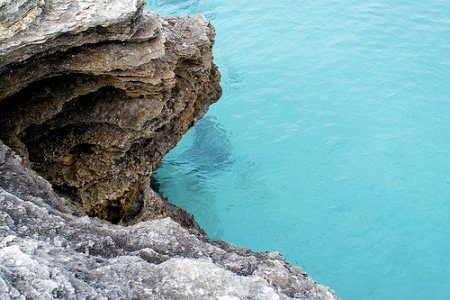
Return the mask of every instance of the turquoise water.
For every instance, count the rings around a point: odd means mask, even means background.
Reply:
[[[173,203],[189,210],[210,236],[257,250],[279,250],[291,263],[300,265],[318,281],[332,287],[344,299],[450,299],[450,1],[377,1],[195,0],[148,1],[148,7],[164,15],[206,15],[217,28],[215,57],[222,74],[223,97],[164,160],[155,177],[163,194]]]

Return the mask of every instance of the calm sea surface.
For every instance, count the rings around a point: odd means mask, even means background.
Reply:
[[[331,287],[344,299],[450,299],[450,1],[334,1],[312,0],[298,1],[276,0],[148,0],[148,8],[164,15],[206,15],[216,27],[215,58],[222,74],[223,97],[164,160],[155,176],[162,194],[173,203],[190,211],[210,236],[259,251],[279,250],[290,262],[301,266],[318,281]]]

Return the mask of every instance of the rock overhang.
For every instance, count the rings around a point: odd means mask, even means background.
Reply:
[[[275,253],[257,253],[207,238],[189,214],[170,205],[150,188],[148,177],[161,158],[221,95],[219,72],[213,62],[214,27],[203,17],[181,17],[163,18],[144,10],[144,2],[140,0],[5,0],[0,2],[0,218],[2,222],[0,229],[0,298],[8,299],[23,296],[39,299],[78,297],[208,299],[228,296],[246,299],[336,299],[334,293],[325,287],[318,285],[300,269],[291,266]],[[106,220],[87,217],[86,213]],[[116,225],[108,221],[129,226]]]

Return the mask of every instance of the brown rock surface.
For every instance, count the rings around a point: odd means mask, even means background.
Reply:
[[[176,144],[186,130],[192,126],[221,95],[219,83],[220,76],[212,60],[211,52],[214,39],[214,29],[204,17],[163,19],[156,15],[144,12],[142,1],[129,1],[130,5],[110,3],[106,5],[88,4],[84,1],[46,1],[43,7],[36,1],[27,1],[30,19],[16,19],[7,30],[0,31],[0,52],[2,56],[0,67],[0,138],[17,152],[40,174],[52,183],[56,190],[67,195],[91,215],[115,222],[131,220],[146,204],[143,195],[148,187],[149,176],[164,154]],[[69,22],[63,15],[83,22]],[[90,7],[79,11],[73,9],[82,7]],[[118,11],[124,7],[135,9]],[[9,16],[7,10],[0,17]]]

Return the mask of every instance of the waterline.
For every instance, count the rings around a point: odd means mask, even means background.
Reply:
[[[279,250],[291,263],[300,265],[317,280],[332,287],[344,299],[446,299],[450,293],[450,258],[447,254],[450,250],[450,217],[450,121],[450,3],[444,1],[399,3],[392,1],[353,1],[342,3],[323,1],[226,1],[222,0],[168,1],[150,1],[148,7],[164,15],[203,14],[212,20],[217,32],[215,56],[222,74],[223,97],[164,160],[155,175],[161,185],[161,192],[173,203],[189,210],[210,236],[257,250]]]

